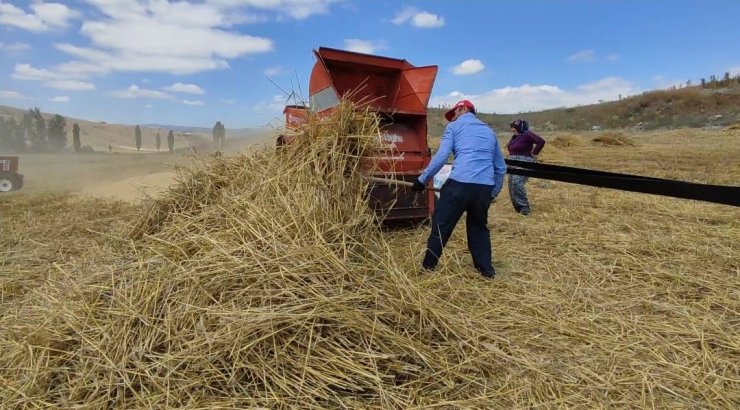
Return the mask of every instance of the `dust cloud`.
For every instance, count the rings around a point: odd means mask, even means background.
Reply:
[[[3,195],[15,195],[49,193],[74,193],[79,195],[134,202],[149,196],[157,196],[174,182],[176,166],[189,166],[202,157],[210,155],[212,151],[202,145],[195,150],[179,150],[175,153],[144,150],[140,152],[119,149],[119,146],[111,152],[98,152],[82,154],[67,153],[49,154],[19,154],[19,172],[25,176],[22,190]],[[232,142],[225,151],[231,153],[243,150],[255,145],[270,144],[274,139],[271,135],[260,138],[247,138]]]

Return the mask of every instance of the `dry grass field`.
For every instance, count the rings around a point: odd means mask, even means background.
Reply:
[[[340,175],[353,166],[354,147],[315,130],[318,143],[288,157],[277,157],[271,149],[252,149],[248,153],[217,158],[177,176],[179,184],[146,204],[92,198],[87,193],[47,192],[33,187],[34,172],[28,171],[29,190],[0,197],[0,352],[0,408],[78,407],[297,408],[739,408],[740,399],[740,210],[733,207],[530,179],[528,187],[533,213],[524,218],[512,210],[505,188],[488,215],[498,276],[492,282],[479,278],[472,266],[461,222],[446,249],[440,269],[430,276],[417,272],[429,226],[387,231],[378,229],[361,202],[362,179]],[[625,134],[635,145],[609,145],[593,141],[594,133],[551,134],[541,158],[545,162],[734,186],[740,182],[740,130]],[[157,162],[132,158],[115,181],[165,172]],[[373,128],[357,117],[337,126],[348,135],[371,133]]]

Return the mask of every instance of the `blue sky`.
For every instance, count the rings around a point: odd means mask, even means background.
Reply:
[[[81,118],[131,124],[146,122],[210,127],[217,119],[234,128],[261,126],[280,118],[285,99],[278,87],[306,91],[314,60],[311,50],[323,46],[404,58],[415,65],[439,65],[431,106],[450,105],[461,98],[470,98],[482,112],[509,113],[598,102],[684,82],[727,72],[740,73],[740,0],[641,0],[601,1],[502,0],[430,1],[352,0],[78,0],[34,1],[0,0],[0,104],[22,107],[40,106],[43,110]]]

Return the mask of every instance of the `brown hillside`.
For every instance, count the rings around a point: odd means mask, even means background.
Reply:
[[[79,124],[82,144],[91,146],[94,150],[107,151],[109,144],[115,152],[136,152],[134,125],[111,124],[104,122],[95,122],[68,117],[64,117],[67,123],[68,139],[70,144],[72,137],[72,126],[75,122]],[[179,132],[175,132],[175,149],[183,149],[192,146],[200,146],[211,138],[204,135],[185,135]],[[155,136],[158,129],[142,127],[142,152],[156,152]],[[13,117],[19,120],[27,110],[4,106],[0,106],[0,116],[7,118]],[[161,135],[161,150],[167,151],[167,134],[169,130],[163,129],[159,131]],[[54,113],[43,112],[43,116],[47,121],[53,117]]]
[[[517,118],[526,118],[534,129],[545,131],[566,130],[591,130],[594,125],[607,129],[642,128],[648,130],[660,129],[695,128],[710,126],[719,126],[724,127],[740,122],[740,84],[728,88],[708,89],[693,87],[671,90],[653,91],[616,101],[584,106],[554,109],[537,112],[514,114],[492,114],[480,113],[478,117],[487,122],[499,133],[509,134],[508,123]],[[444,109],[432,108],[429,112],[429,136],[440,136],[446,123],[443,117]]]

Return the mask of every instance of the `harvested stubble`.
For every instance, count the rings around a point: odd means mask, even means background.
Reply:
[[[306,408],[450,408],[581,407],[738,408],[740,334],[737,245],[740,233],[735,209],[558,184],[558,189],[531,189],[536,211],[530,218],[512,217],[505,196],[491,208],[492,232],[500,278],[488,282],[477,277],[464,251],[464,231],[457,230],[437,275],[415,274],[428,228],[381,234],[361,198],[365,183],[354,174],[339,175],[358,165],[339,136],[349,119],[342,123],[316,128],[311,143],[276,156],[271,150],[233,158],[217,158],[199,170],[182,173],[181,185],[150,206],[131,230],[133,247],[116,249],[125,265],[104,263],[96,270],[63,265],[67,275],[14,301],[13,308],[3,310],[0,344],[0,407],[239,408],[256,406]],[[373,135],[376,131],[373,119],[357,114],[348,135]],[[371,138],[356,138],[352,150],[372,143]],[[317,169],[333,169],[326,178]]]

